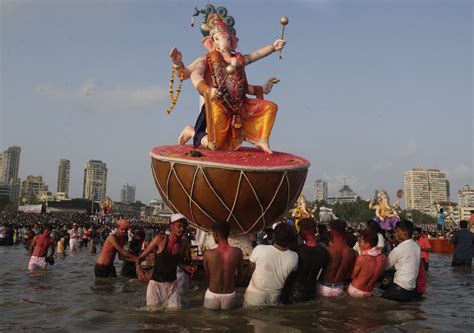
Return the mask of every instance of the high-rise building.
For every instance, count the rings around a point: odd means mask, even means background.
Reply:
[[[95,160],[90,160],[86,165],[84,170],[83,191],[83,198],[97,201],[104,200],[106,197],[107,171],[106,164],[101,161]]]
[[[10,198],[13,202],[17,202],[19,197],[20,187],[20,180],[18,176],[19,172],[20,155],[21,151],[21,147],[17,146],[10,147],[1,154],[0,163],[0,183],[6,184],[10,185],[11,190],[10,193]]]
[[[61,159],[59,163],[58,173],[57,184],[57,192],[61,193],[65,193],[65,196],[68,197],[69,184],[70,174],[70,162],[69,160]]]
[[[135,203],[135,195],[136,187],[127,184],[123,186],[122,190],[121,188],[120,198],[120,202],[123,203]]]
[[[437,208],[435,203],[442,202],[447,202],[447,185],[445,173],[444,173],[437,169],[429,169],[415,168],[404,173],[405,184],[406,206],[408,210],[414,209],[433,216],[437,215]]]
[[[459,219],[461,219],[468,220],[470,215],[470,211],[474,209],[474,187],[473,185],[469,185],[465,184],[462,188],[458,190],[458,199]]]
[[[29,175],[21,184],[21,193],[22,201],[32,204],[33,203],[38,203],[40,195],[44,195],[48,191],[48,187],[43,180],[42,176],[35,176]]]
[[[323,200],[327,202],[328,196],[328,184],[326,180],[318,179],[315,181],[314,190],[314,200],[319,201]]]

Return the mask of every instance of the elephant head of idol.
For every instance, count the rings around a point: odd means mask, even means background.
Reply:
[[[217,14],[210,15],[206,23],[201,26],[201,29],[209,32],[209,35],[204,37],[202,40],[203,45],[205,46],[208,51],[212,51],[216,50],[221,53],[228,54],[232,51],[235,51],[237,47],[239,39],[236,37],[235,31],[232,27],[228,27],[225,21]]]

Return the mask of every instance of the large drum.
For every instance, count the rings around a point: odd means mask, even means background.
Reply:
[[[173,212],[178,212],[187,217],[191,224],[198,228],[210,231],[214,222],[218,220],[229,221],[232,234],[245,234],[259,231],[272,224],[293,206],[303,187],[310,163],[303,158],[285,153],[275,152],[272,156],[254,148],[242,148],[238,151],[228,152],[203,149],[194,150],[192,146],[177,146],[156,146],[151,152],[152,169],[156,185],[163,199]]]

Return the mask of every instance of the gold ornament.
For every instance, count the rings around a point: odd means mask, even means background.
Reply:
[[[180,81],[180,82],[176,90],[176,94],[174,94],[174,78],[176,70],[174,67],[172,67],[170,80],[169,95],[171,102],[171,103],[168,109],[167,108],[167,112],[169,115],[174,108],[179,98],[180,93],[181,91],[182,83],[184,80],[184,71],[181,72],[178,77]]]

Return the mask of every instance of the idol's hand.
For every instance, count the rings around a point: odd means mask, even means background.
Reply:
[[[267,82],[262,86],[263,88],[263,93],[266,95],[270,93],[274,84],[278,83],[281,80],[276,77],[272,77],[267,80]]]
[[[219,89],[213,87],[213,88],[210,89],[210,94],[212,98],[212,99],[216,100],[222,97],[222,92],[218,90]]]
[[[281,51],[284,47],[286,43],[286,41],[282,39],[278,39],[272,44],[276,52],[277,51]]]
[[[182,62],[182,54],[178,49],[174,47],[171,51],[170,54],[170,59],[173,64],[177,66],[179,66]]]

